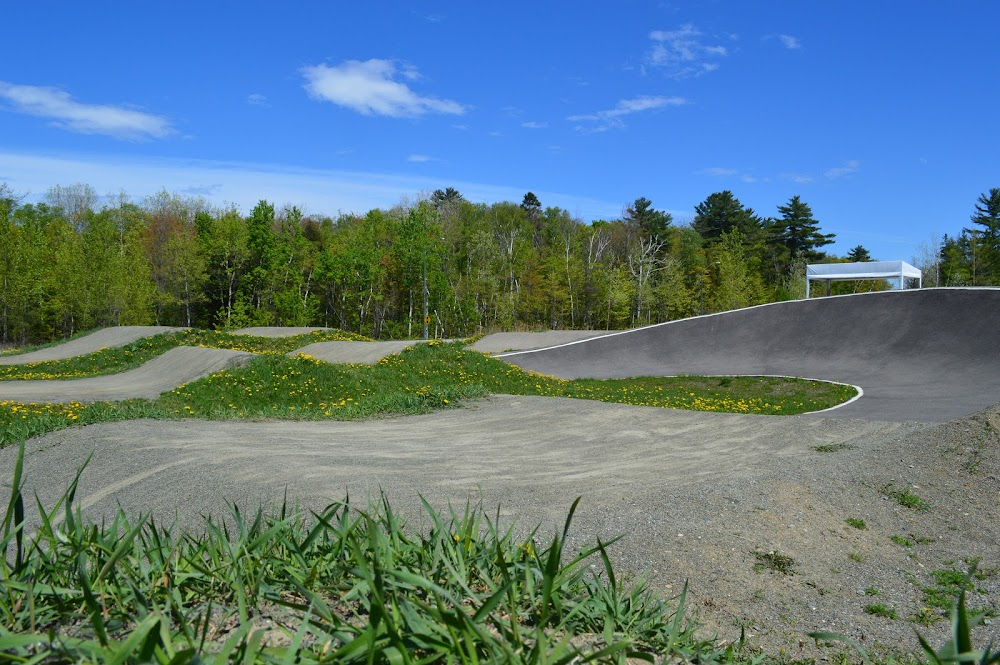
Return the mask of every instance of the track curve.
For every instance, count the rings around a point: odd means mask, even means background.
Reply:
[[[0,401],[63,403],[70,402],[90,402],[139,398],[154,399],[166,391],[253,358],[254,354],[224,349],[179,346],[171,349],[137,368],[116,374],[89,378],[65,380],[36,380],[0,382]]]
[[[156,326],[118,326],[98,330],[92,333],[67,342],[28,353],[0,356],[0,365],[17,365],[38,362],[66,359],[95,352],[105,348],[124,346],[136,340],[161,334],[186,330],[182,327]]]
[[[501,354],[501,359],[524,368],[564,378],[615,378],[685,374],[716,375],[785,375],[830,380],[861,386],[865,397],[822,416],[895,421],[947,422],[1000,402],[1000,289],[928,289],[875,293],[778,303],[671,322],[539,350]]]

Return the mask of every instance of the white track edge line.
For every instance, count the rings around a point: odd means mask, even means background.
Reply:
[[[766,307],[839,298],[874,296],[882,296],[888,294],[897,294],[920,293],[929,291],[960,290],[1000,290],[1000,287],[934,287],[922,289],[912,289],[839,295],[765,303],[748,307],[673,320],[612,333],[597,334],[587,338],[541,348],[507,352],[494,355],[493,357],[501,358],[547,351],[620,335],[628,334],[669,325],[705,318],[719,316]]]

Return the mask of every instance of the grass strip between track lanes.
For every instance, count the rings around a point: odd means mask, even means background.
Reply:
[[[28,404],[0,401],[0,447],[68,426],[142,418],[269,418],[315,420],[352,420],[391,415],[409,415],[458,406],[461,401],[496,394],[531,395],[587,399],[644,406],[755,414],[788,415],[825,409],[850,399],[856,392],[849,386],[796,379],[764,377],[659,377],[607,381],[558,379],[531,372],[464,348],[461,342],[420,344],[371,365],[329,364],[307,356],[265,355],[241,367],[221,371],[161,395],[156,401],[132,400],[112,403]]]
[[[21,365],[0,365],[0,380],[58,380],[83,378],[113,374],[137,367],[177,346],[189,346],[227,349],[262,354],[283,354],[316,342],[339,341],[371,341],[363,336],[334,329],[284,337],[261,337],[216,331],[192,329],[142,338],[121,347],[110,347],[92,353],[61,360],[31,362]]]

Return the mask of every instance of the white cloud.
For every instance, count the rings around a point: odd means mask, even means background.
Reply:
[[[685,78],[697,76],[716,70],[719,65],[709,59],[727,57],[729,50],[723,45],[706,43],[701,32],[692,24],[688,23],[673,31],[655,30],[649,33],[649,37],[654,43],[646,55],[645,62],[646,66],[662,69],[669,75],[675,78]]]
[[[364,213],[373,208],[389,208],[399,203],[401,196],[453,186],[473,202],[520,201],[528,187],[436,179],[428,176],[397,173],[373,173],[291,167],[282,165],[216,161],[91,155],[43,155],[0,150],[0,174],[8,174],[6,181],[14,191],[28,193],[27,201],[37,201],[52,185],[79,182],[82,176],[97,192],[126,192],[135,201],[163,190],[175,192],[198,192],[213,206],[235,205],[245,212],[251,210],[262,197],[280,206],[287,204],[297,205],[308,214]],[[586,220],[615,218],[620,213],[621,204],[573,194],[533,190],[545,205],[559,206]]]
[[[397,67],[392,60],[373,59],[366,61],[349,60],[336,66],[320,65],[303,67],[301,71],[306,80],[304,87],[312,98],[337,104],[365,115],[381,115],[393,117],[411,117],[429,113],[439,113],[461,115],[465,113],[466,107],[455,101],[419,95],[405,84],[393,79],[397,74]],[[412,66],[404,66],[399,74],[408,80],[420,79],[419,73]]]
[[[20,85],[0,81],[0,100],[6,100],[14,111],[50,119],[53,126],[77,133],[106,135],[116,138],[136,141],[169,136],[175,131],[165,117],[142,112],[119,106],[86,104],[75,101],[67,92],[51,87]]]
[[[801,44],[799,40],[795,37],[790,35],[780,34],[778,38],[784,46],[788,49],[797,49],[801,48]]]
[[[247,103],[258,106],[266,107],[270,107],[267,97],[261,94],[257,93],[253,93],[247,96]]]
[[[424,163],[434,161],[434,158],[426,155],[420,154],[411,154],[407,157],[407,161],[417,163]]]
[[[829,179],[837,179],[854,174],[860,169],[860,162],[857,160],[848,160],[841,166],[828,169],[824,174]]]
[[[547,122],[529,121],[521,123],[521,127],[529,129],[541,129],[549,127]]]
[[[802,174],[793,173],[789,173],[782,176],[787,178],[798,184],[809,184],[814,182],[815,178],[811,176]]]
[[[579,123],[595,123],[591,125],[579,125],[577,129],[583,131],[600,132],[615,127],[624,127],[624,122],[620,119],[624,116],[645,111],[672,106],[680,106],[688,103],[686,99],[679,97],[651,96],[641,96],[630,99],[622,100],[612,109],[590,114],[582,114],[570,116],[566,120]]]
[[[711,167],[698,172],[696,174],[704,175],[708,175],[716,177],[729,177],[738,175],[739,172],[735,169],[719,167]]]

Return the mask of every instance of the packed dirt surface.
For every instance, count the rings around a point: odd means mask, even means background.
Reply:
[[[334,341],[314,343],[287,354],[293,356],[301,353],[309,355],[317,359],[330,363],[374,364],[387,356],[399,353],[405,349],[421,342],[413,341],[358,342],[353,341]]]
[[[121,326],[102,329],[88,335],[46,348],[27,353],[0,356],[0,365],[15,365],[54,360],[61,360],[91,353],[105,348],[120,347],[142,338],[170,332],[185,330],[187,328],[160,326]]]
[[[654,325],[551,348],[502,355],[501,359],[531,370],[566,378],[615,378],[674,375],[779,375],[836,381],[862,387],[865,397],[826,416],[901,421],[945,422],[977,412],[1000,400],[1000,288],[956,289],[949,288],[883,292],[775,303]]]
[[[96,520],[120,506],[130,513],[152,511],[167,523],[177,516],[185,527],[198,526],[203,514],[223,515],[227,499],[245,506],[280,502],[285,492],[304,507],[317,507],[349,493],[356,505],[383,489],[397,508],[421,525],[419,494],[437,506],[463,508],[469,499],[527,528],[541,521],[547,533],[560,526],[574,497],[583,496],[572,533],[576,546],[624,534],[611,553],[622,571],[648,572],[657,590],[673,596],[689,581],[689,600],[708,630],[734,641],[743,627],[752,643],[774,653],[812,655],[806,631],[840,631],[869,648],[917,650],[911,618],[925,606],[922,588],[932,586],[932,571],[963,567],[975,557],[985,575],[970,605],[1000,610],[1000,519],[1000,408],[945,425],[685,412],[566,399],[498,396],[425,416],[362,422],[275,422],[135,421],[64,430],[28,442],[26,490],[51,506],[89,454],[94,456],[76,494],[83,509]],[[789,574],[756,569],[757,556],[773,552],[792,558]],[[889,495],[907,488],[930,506],[924,513],[901,506]],[[935,643],[945,639],[946,621],[917,627]],[[897,612],[896,620],[866,613],[864,608],[879,602]],[[10,469],[14,450],[0,450],[0,468]],[[864,531],[847,524],[847,518],[864,519]],[[980,628],[981,639],[997,625]]]
[[[485,353],[501,353],[507,351],[516,351],[543,348],[602,336],[616,331],[570,330],[560,330],[556,331],[530,332],[506,332],[487,335],[475,342],[470,348]]]
[[[137,368],[116,374],[96,377],[65,380],[33,380],[0,382],[0,401],[5,400],[24,402],[50,402],[55,403],[78,402],[82,403],[139,398],[154,399],[164,392],[219,371],[247,361],[255,355],[231,350],[181,346],[169,350]]]
[[[325,327],[249,327],[231,331],[235,334],[237,334],[261,337],[287,337],[319,331],[331,330]]]

